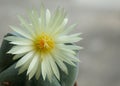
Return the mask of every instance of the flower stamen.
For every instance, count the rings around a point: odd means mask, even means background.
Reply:
[[[48,52],[52,50],[54,48],[55,44],[53,38],[49,35],[43,32],[39,35],[41,36],[38,36],[35,42],[35,48],[41,52]]]

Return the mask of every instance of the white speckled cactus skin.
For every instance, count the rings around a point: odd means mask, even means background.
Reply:
[[[4,40],[1,46],[0,51],[0,86],[7,86],[3,84],[3,82],[7,82],[9,83],[8,86],[73,86],[75,82],[78,72],[78,68],[79,64],[77,63],[76,62],[77,66],[78,67],[76,67],[66,64],[68,69],[68,73],[70,74],[67,75],[59,69],[61,77],[60,81],[57,80],[56,77],[53,77],[53,82],[50,83],[47,79],[44,81],[41,76],[39,79],[40,80],[35,80],[37,79],[33,78],[30,80],[29,81],[27,76],[26,78],[26,73],[25,73],[18,75],[18,68],[17,70],[15,69],[16,61],[13,61],[12,58],[13,56],[9,54],[6,54],[6,52],[13,46],[9,44],[8,41]],[[10,35],[12,34],[9,34],[6,36]],[[77,55],[76,57],[78,57]]]

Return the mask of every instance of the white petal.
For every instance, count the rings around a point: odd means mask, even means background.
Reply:
[[[58,68],[53,58],[52,57],[48,60],[50,61],[51,68],[52,66],[52,71],[53,71],[58,80],[60,80],[60,76]]]
[[[33,29],[32,24],[27,23],[21,16],[18,16],[19,19],[23,27],[24,29],[25,27],[25,30],[29,32],[32,36],[35,36],[34,30]]]
[[[63,61],[73,66],[77,66],[76,65],[75,63],[71,61],[71,59],[65,57],[67,56],[59,56],[63,59],[65,60]]]
[[[39,28],[45,28],[45,16],[46,18],[45,13],[45,9],[43,5],[42,4],[40,10],[41,22],[41,27]]]
[[[39,59],[39,55],[36,54],[33,58],[28,69],[27,74],[28,74],[35,68],[36,68],[37,65],[38,67]]]
[[[65,62],[71,65],[76,66],[74,62],[66,55],[63,54],[68,52],[59,51],[61,50],[55,50],[57,51],[53,51],[55,52],[57,56],[56,57]]]
[[[72,54],[68,53],[70,54],[63,52],[63,55],[67,57],[65,58],[67,58],[74,62],[79,62],[81,61],[77,58],[77,54],[76,56]]]
[[[57,27],[56,28],[51,34],[53,34],[53,35],[62,33],[66,24],[67,24],[68,20],[69,19],[65,18],[62,24]]]
[[[46,79],[47,72],[46,67],[46,62],[45,58],[44,58],[41,64],[42,75],[44,80]]]
[[[23,36],[27,38],[32,40],[32,37],[29,33],[28,35],[28,32],[22,31],[24,30],[14,26],[10,26],[10,28],[22,36]]]
[[[33,57],[34,53],[35,52],[30,52],[28,53],[17,62],[16,67],[17,68],[21,66],[27,62],[28,60],[33,58],[34,56]]]
[[[39,29],[38,27],[39,32],[43,32],[43,29],[45,28],[41,28],[41,19],[40,16],[38,20],[39,24]]]
[[[11,50],[8,51],[8,53],[16,54],[20,54],[28,52],[32,50],[33,48],[30,46],[13,46]]]
[[[59,39],[56,39],[56,42],[59,43],[70,43],[77,42],[83,39],[78,36],[82,33],[77,33],[79,34],[68,35],[64,35],[57,38]]]
[[[36,75],[35,76],[37,80],[39,79],[41,72],[41,62],[39,62],[37,72],[36,70]]]
[[[84,49],[82,47],[73,45],[67,45],[69,46],[64,46],[67,48],[73,50],[77,50]]]
[[[15,40],[9,43],[12,43],[10,44],[21,45],[32,45],[33,43],[33,42],[29,40],[25,40],[17,39],[19,40]]]
[[[32,42],[26,41],[12,41],[14,42],[10,42],[10,44],[19,45],[32,45]]]
[[[74,33],[76,34],[68,35],[71,37],[78,37],[83,33]]]
[[[20,74],[27,70],[31,61],[31,59],[28,60],[28,61],[24,63],[25,64],[21,66],[19,70],[18,74]]]
[[[39,62],[39,56],[37,55],[33,58],[32,62],[31,62],[27,72],[28,75],[29,73],[29,80],[34,76],[37,71]]]
[[[54,22],[53,20],[54,24],[53,23],[54,27],[55,28],[59,26],[63,23],[64,20],[66,15],[63,9],[58,9],[58,11],[56,11],[56,15],[54,16],[55,20]]]
[[[13,57],[13,61],[14,60],[18,59],[24,55],[26,54],[24,53],[22,54],[18,54]]]
[[[41,23],[40,25],[39,20],[40,19],[37,11],[36,10],[32,10],[31,14],[30,12],[29,14],[29,18],[32,24],[33,30],[35,34],[35,35],[39,35],[40,31],[39,25],[40,27]]]
[[[67,74],[68,74],[68,70],[66,66],[61,59],[58,58],[58,56],[53,54],[55,56],[53,56],[56,62],[61,69],[62,70]]]
[[[70,44],[72,45],[69,45],[65,44],[67,45],[63,44],[57,44],[57,46],[67,49],[73,50],[77,50],[84,49],[82,47],[74,45]]]
[[[64,30],[63,34],[67,34],[73,30],[77,25],[78,24],[74,24]]]
[[[20,41],[24,40],[27,41],[25,40],[32,41],[26,38],[24,38],[20,36],[8,36],[4,38],[5,40],[12,41]]]
[[[58,42],[61,43],[72,43],[77,42],[83,39],[78,37],[74,38],[71,38],[71,39],[68,37],[64,38],[64,37],[60,39],[63,39]]]
[[[52,81],[52,74],[53,76],[52,70],[52,66],[51,68],[49,60],[50,58],[50,54],[46,59],[46,64],[47,76],[50,82]]]
[[[54,30],[56,34],[56,32],[55,29],[56,31],[56,27],[58,32],[59,28],[63,22],[65,18],[66,14],[65,15],[64,9],[62,9],[58,8],[55,12],[53,16],[51,18],[50,22],[48,26],[48,28],[52,28],[48,30],[50,31],[47,32],[52,33],[53,33]]]
[[[38,21],[39,21],[39,25],[41,25],[41,18],[39,18]]]
[[[50,20],[51,16],[51,14],[48,8],[46,11],[46,23],[48,24]]]
[[[47,56],[46,54],[42,62],[42,75],[45,81],[46,75],[47,77],[51,83],[52,79],[52,75],[53,75],[51,66],[49,61],[50,59],[50,55],[48,54]]]
[[[65,26],[68,22],[68,18],[65,18],[62,24],[62,26]]]
[[[75,51],[74,51],[70,49],[59,46],[55,46],[63,52],[70,53],[71,53],[75,55],[76,54]]]
[[[32,40],[29,40],[29,39],[18,36],[8,36],[3,39],[10,41],[11,41],[12,44],[22,44],[20,45],[24,44],[22,45],[28,45],[32,44]]]
[[[73,66],[77,66],[76,65],[75,63],[70,60],[72,59],[67,58],[64,56],[60,56],[60,58],[65,59],[63,61]]]

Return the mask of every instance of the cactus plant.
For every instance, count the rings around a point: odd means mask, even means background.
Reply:
[[[46,10],[42,5],[40,13],[40,18],[36,11],[32,11],[29,15],[31,23],[29,24],[21,17],[19,17],[19,19],[22,24],[22,25],[21,29],[16,27],[11,26],[11,27],[14,31],[14,33],[10,33],[5,36],[2,44],[0,50],[0,86],[73,86],[75,82],[78,71],[78,66],[79,62],[77,54],[78,54],[78,51],[81,47],[74,45],[73,43],[78,41],[82,38],[79,37],[80,33],[71,35],[67,34],[73,29],[75,25],[70,26],[68,29],[65,29],[65,25],[66,25],[68,20],[65,16],[64,10],[62,9],[57,9],[53,15],[51,17],[51,15],[48,9]]]
[[[75,82],[78,71],[78,66],[75,67],[70,65],[66,64],[68,68],[68,73],[69,73],[68,75],[66,74],[62,71],[60,71],[61,79],[61,81],[58,81],[54,76],[53,78],[54,82],[51,83],[47,80],[44,81],[42,78],[42,77],[38,80],[37,80],[34,78],[30,80],[28,80],[25,73],[18,75],[18,69],[15,69],[15,67],[17,60],[15,61],[11,58],[14,56],[10,54],[6,54],[6,52],[14,45],[9,44],[9,41],[5,40],[4,39],[0,49],[0,86],[73,86]],[[8,36],[10,36],[13,34],[8,34],[4,37]],[[76,63],[77,65],[79,64],[77,63]]]

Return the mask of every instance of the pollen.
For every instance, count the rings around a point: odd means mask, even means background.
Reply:
[[[38,52],[38,50],[41,52],[49,52],[54,48],[55,44],[53,38],[49,35],[43,32],[39,35],[41,36],[38,36],[35,42],[35,48]]]

